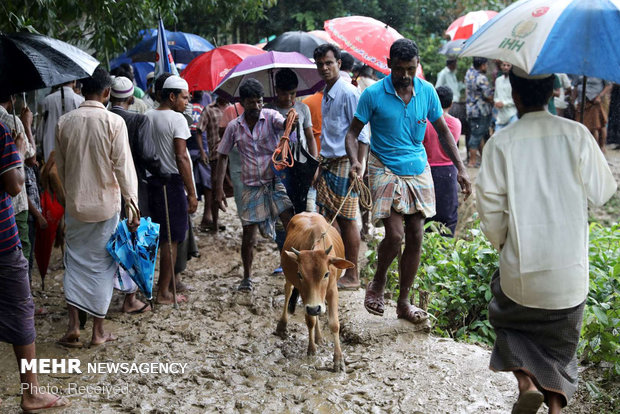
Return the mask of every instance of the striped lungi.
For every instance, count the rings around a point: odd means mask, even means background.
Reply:
[[[294,208],[280,179],[276,177],[273,181],[267,184],[259,186],[250,186],[244,185],[242,195],[242,206],[241,215],[242,225],[258,224],[262,235],[266,237],[275,238],[275,223],[280,214],[289,209]]]
[[[427,164],[422,174],[414,176],[400,176],[395,174],[378,159],[374,154],[370,153],[368,163],[368,174],[373,203],[372,222],[376,224],[380,220],[390,216],[392,208],[397,212],[403,215],[410,215],[420,211],[426,217],[432,217],[436,214],[434,187],[430,166]]]
[[[104,318],[107,313],[113,292],[118,265],[106,249],[106,245],[112,235],[116,230],[119,219],[118,213],[106,221],[91,223],[80,221],[65,213],[66,235],[64,290],[67,303],[92,315],[99,318]]]
[[[566,309],[554,310],[538,309],[521,306],[510,299],[501,291],[499,271],[495,271],[491,283],[493,298],[489,305],[489,321],[494,328],[497,336],[491,357],[490,368],[495,371],[523,371],[531,376],[536,385],[544,391],[556,392],[564,397],[565,406],[577,389],[578,373],[576,355],[585,305],[585,301],[578,306]]]
[[[28,262],[24,257],[20,248],[0,254],[0,341],[20,346],[32,344],[36,336],[34,320],[34,304],[31,293],[28,275]]]
[[[319,207],[319,212],[330,220],[342,205],[342,208],[337,216],[350,220],[356,220],[358,204],[358,193],[353,191],[349,195],[345,202],[345,200],[350,184],[349,172],[350,172],[350,160],[346,157],[329,158],[320,157],[321,175],[316,187],[317,192],[316,203]]]

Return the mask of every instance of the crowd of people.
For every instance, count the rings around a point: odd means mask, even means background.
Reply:
[[[377,270],[366,288],[363,306],[372,314],[382,316],[385,309],[384,293],[389,265],[402,252],[396,316],[414,324],[426,322],[428,314],[408,299],[420,264],[425,220],[444,222],[446,236],[455,235],[459,186],[466,199],[472,192],[468,171],[456,147],[463,129],[466,136],[470,167],[481,166],[476,186],[477,206],[485,234],[500,252],[500,267],[492,280],[493,295],[489,315],[497,335],[490,368],[515,373],[520,387],[515,412],[535,412],[545,399],[552,413],[559,412],[575,391],[577,379],[575,353],[588,285],[587,246],[587,201],[601,205],[617,190],[603,153],[606,121],[602,103],[611,85],[592,78],[586,84],[585,127],[552,114],[554,98],[564,113],[580,93],[577,78],[572,92],[564,76],[549,75],[533,77],[503,61],[491,87],[487,77],[488,61],[476,57],[465,77],[467,99],[463,106],[453,59],[439,75],[437,89],[416,75],[420,55],[414,41],[402,38],[391,45],[388,63],[391,74],[378,81],[368,67],[343,70],[343,53],[334,44],[319,45],[313,53],[317,70],[326,88],[301,101],[296,96],[299,80],[293,69],[280,69],[275,76],[276,99],[264,108],[265,85],[250,77],[240,84],[238,104],[195,90],[191,94],[186,80],[168,73],[150,77],[146,93],[135,86],[131,66],[117,68],[112,76],[102,67],[81,82],[62,85],[43,101],[35,134],[32,113],[25,105],[19,117],[10,116],[16,101],[10,96],[0,96],[2,155],[0,159],[0,340],[13,344],[18,360],[35,358],[35,307],[30,288],[34,228],[46,228],[39,201],[38,158],[56,185],[45,186],[65,207],[63,231],[58,236],[64,249],[64,293],[68,310],[68,328],[58,343],[68,348],[85,346],[80,337],[85,315],[94,317],[90,347],[117,339],[103,325],[120,272],[105,246],[123,217],[134,232],[141,216],[150,216],[160,227],[160,257],[156,304],[186,303],[188,287],[179,278],[189,258],[202,254],[195,247],[194,230],[212,234],[226,229],[219,223],[219,210],[225,211],[233,195],[242,226],[241,251],[243,275],[237,289],[243,293],[253,289],[252,269],[257,232],[282,244],[290,218],[303,211],[319,211],[338,229],[344,242],[345,258],[356,265],[346,271],[337,284],[341,290],[361,288],[357,263],[362,236],[368,232],[368,217],[358,227],[359,193],[350,190],[353,183],[366,181],[373,201],[370,222],[384,225],[385,235],[379,245]],[[272,158],[289,119],[300,126],[290,139],[319,161],[318,173],[304,186],[303,203],[293,203],[298,187],[273,167]],[[68,405],[67,399],[52,395],[23,393],[23,411]],[[137,298],[137,287],[123,288],[125,313],[149,312],[151,306]],[[201,197],[205,206],[196,229],[191,221]],[[36,384],[36,373],[24,372],[20,381]]]

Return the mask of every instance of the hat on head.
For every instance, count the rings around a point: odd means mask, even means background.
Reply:
[[[524,70],[518,67],[513,65],[511,70],[514,75],[520,78],[532,80],[538,80],[545,79],[553,75],[551,74],[547,74],[531,75],[529,74]]]
[[[162,89],[172,89],[185,90],[189,90],[188,84],[185,80],[178,76],[174,75],[167,78],[164,83]]]
[[[146,79],[147,81],[153,79],[155,74],[154,75],[154,71],[149,72],[146,76]]]
[[[131,80],[123,76],[119,76],[114,79],[112,85],[111,92],[111,96],[117,98],[127,98],[133,95],[134,91],[134,86]]]

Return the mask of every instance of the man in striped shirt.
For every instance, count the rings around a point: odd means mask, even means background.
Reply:
[[[14,216],[11,198],[21,192],[25,180],[19,153],[25,144],[22,138],[15,144],[8,128],[0,121],[0,341],[12,344],[20,367],[22,360],[30,361],[36,358],[34,316],[34,304],[31,293],[28,275],[28,262],[23,255],[17,226]],[[70,403],[64,398],[49,393],[33,391],[39,388],[36,372],[25,370],[19,374],[23,390],[21,408],[26,411],[66,406]]]
[[[243,228],[242,247],[241,252],[244,269],[244,277],[237,290],[244,291],[252,291],[251,269],[253,260],[253,247],[255,243],[256,231],[258,227],[264,236],[275,237],[275,220],[279,215],[285,229],[293,215],[292,204],[280,179],[275,176],[271,161],[272,155],[279,142],[278,132],[284,129],[285,119],[278,111],[263,108],[263,87],[257,80],[250,78],[242,83],[239,89],[244,113],[229,123],[218,147],[219,156],[216,175],[217,179],[216,202],[224,212],[227,204],[223,186],[229,153],[235,145],[238,147],[241,159],[242,170],[241,175],[243,186],[241,217]]]

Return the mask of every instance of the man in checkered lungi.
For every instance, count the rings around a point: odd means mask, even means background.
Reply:
[[[279,178],[275,176],[272,166],[272,155],[279,142],[280,138],[277,132],[284,129],[285,119],[279,112],[271,109],[263,109],[264,88],[256,79],[250,78],[241,83],[239,90],[244,113],[229,123],[218,147],[218,162],[216,172],[216,200],[223,212],[227,206],[226,197],[223,187],[228,161],[228,154],[236,144],[240,153],[242,169],[241,174],[243,187],[240,217],[242,221],[243,231],[241,253],[244,270],[243,278],[238,288],[241,291],[251,291],[253,287],[251,271],[253,261],[256,230],[259,229],[264,236],[275,238],[275,221],[279,216],[285,229],[293,215],[293,206],[287,195],[285,187]]]
[[[512,411],[518,414],[536,413],[544,400],[551,414],[560,413],[577,389],[578,369],[576,355],[589,284],[588,247],[588,204],[601,206],[616,192],[617,185],[604,156],[587,128],[575,122],[552,115],[545,109],[553,91],[554,74],[533,76],[514,66],[509,76],[519,120],[495,134],[484,149],[482,166],[476,181],[476,204],[480,217],[482,230],[493,245],[500,252],[499,267],[491,281],[492,300],[489,305],[489,321],[495,330],[496,338],[489,367],[495,371],[513,372],[518,381],[519,395]]]
[[[359,92],[351,83],[340,77],[341,50],[333,44],[325,44],[317,47],[314,52],[314,58],[319,74],[326,83],[321,109],[322,115],[321,143],[320,150],[321,174],[316,186],[317,190],[317,203],[320,212],[330,222],[338,210],[342,206],[334,224],[340,230],[345,250],[345,258],[357,266],[347,269],[338,282],[339,289],[358,289],[360,285],[358,273],[357,262],[361,238],[356,220],[358,201],[358,194],[352,191],[347,199],[346,196],[351,182],[348,176],[350,165],[346,156],[345,141],[346,132],[353,118],[359,99]],[[359,137],[364,154],[369,143],[369,132],[365,127]]]
[[[364,305],[370,313],[382,316],[384,312],[384,289],[389,266],[400,251],[403,237],[405,237],[405,248],[401,259],[400,292],[396,308],[398,317],[413,323],[423,323],[428,317],[426,312],[410,304],[409,295],[420,262],[424,219],[435,215],[435,201],[432,175],[422,143],[427,122],[432,122],[444,151],[457,168],[457,179],[467,197],[471,192],[471,185],[453,138],[444,119],[441,105],[434,87],[425,81],[414,76],[419,62],[417,45],[409,39],[399,39],[391,46],[388,64],[392,74],[362,92],[356,112],[346,137],[347,153],[351,163],[351,179],[360,176],[362,171],[357,138],[365,124],[370,123],[372,135],[368,165],[368,173],[373,201],[373,223],[382,220],[385,227],[385,237],[379,246],[377,268],[373,281],[368,285]]]

